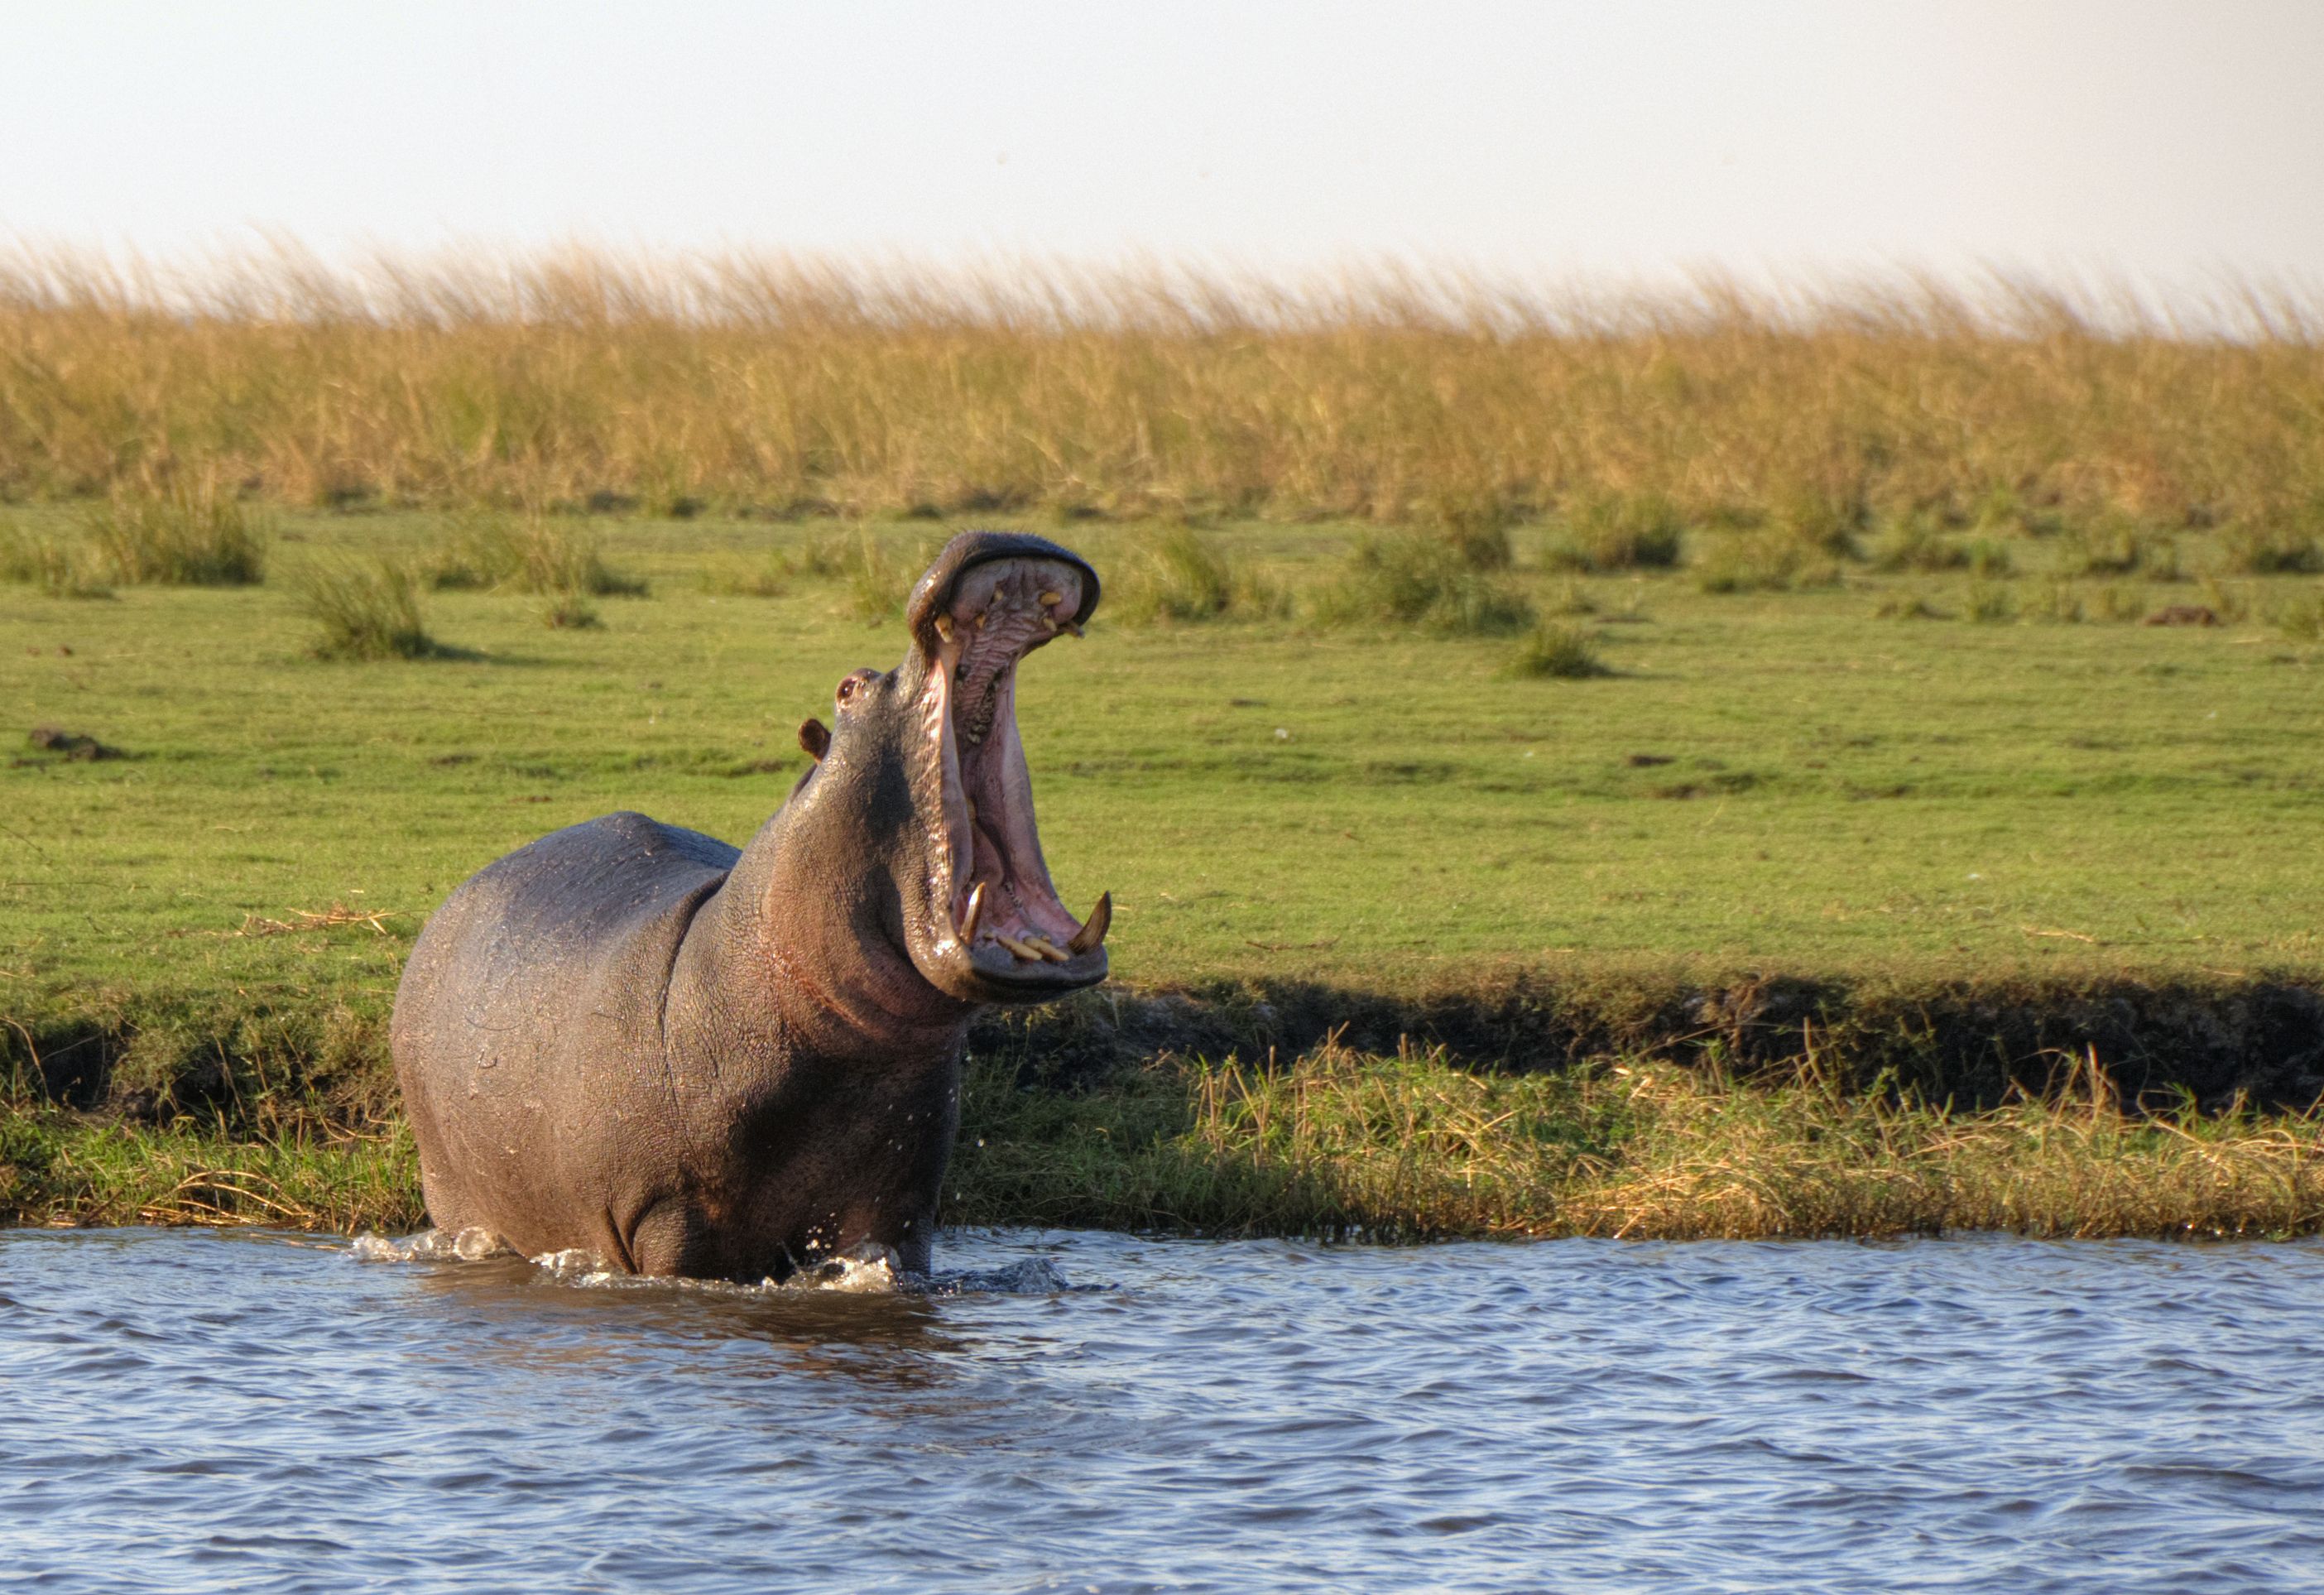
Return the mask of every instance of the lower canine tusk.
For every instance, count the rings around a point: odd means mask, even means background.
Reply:
[[[1087,953],[1102,944],[1109,929],[1111,908],[1109,891],[1101,895],[1086,923],[1074,934],[1068,944],[1068,952],[1076,955]]]
[[[974,886],[965,907],[959,929],[959,937],[964,944],[973,939],[981,914],[984,890],[983,883],[980,882]]]

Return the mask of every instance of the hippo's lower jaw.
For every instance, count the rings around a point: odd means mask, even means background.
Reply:
[[[917,644],[925,657],[925,682],[918,699],[921,739],[912,763],[916,807],[929,823],[929,874],[925,930],[910,936],[912,957],[929,982],[960,998],[982,1001],[1038,1001],[1093,984],[1106,976],[1110,896],[1101,898],[1086,923],[1065,909],[1050,881],[1038,842],[1028,769],[1013,712],[1017,662],[1064,630],[1079,631],[1084,577],[1072,564],[1038,557],[1009,557],[967,566],[943,595]]]

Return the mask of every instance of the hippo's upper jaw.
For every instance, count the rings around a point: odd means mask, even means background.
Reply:
[[[1085,924],[1064,907],[1050,880],[1039,845],[1028,772],[1013,709],[1018,662],[1064,630],[1078,634],[1099,595],[1095,573],[1070,552],[1036,537],[986,532],[957,538],[915,590],[908,612],[915,645],[898,682],[914,689],[915,740],[908,764],[916,811],[927,829],[926,893],[907,892],[906,949],[927,980],[954,997],[975,1001],[1038,1001],[1091,985],[1106,977],[1110,897],[1102,897]]]

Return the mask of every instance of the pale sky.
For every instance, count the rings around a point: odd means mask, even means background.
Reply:
[[[689,4],[0,3],[0,235],[184,256],[279,228],[322,250],[585,240],[673,250],[728,244],[956,257],[1021,253],[1105,260],[1133,253],[1282,270],[1396,254],[1524,273],[1639,276],[1711,264],[1748,272],[1999,263],[2173,283],[2227,272],[2324,276],[2324,0],[1884,5],[1793,0],[1591,4]]]

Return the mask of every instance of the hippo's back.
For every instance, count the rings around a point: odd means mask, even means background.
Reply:
[[[391,1037],[397,1074],[418,1145],[430,1219],[447,1229],[483,1224],[527,1250],[604,1245],[604,1234],[572,1231],[572,1213],[600,1215],[619,1230],[622,1210],[643,1199],[669,1148],[652,1142],[675,1131],[662,1108],[672,1087],[660,1035],[671,968],[694,915],[727,878],[738,850],[708,836],[622,812],[554,833],[497,861],[456,889],[426,925],[406,965],[395,1004]]]

